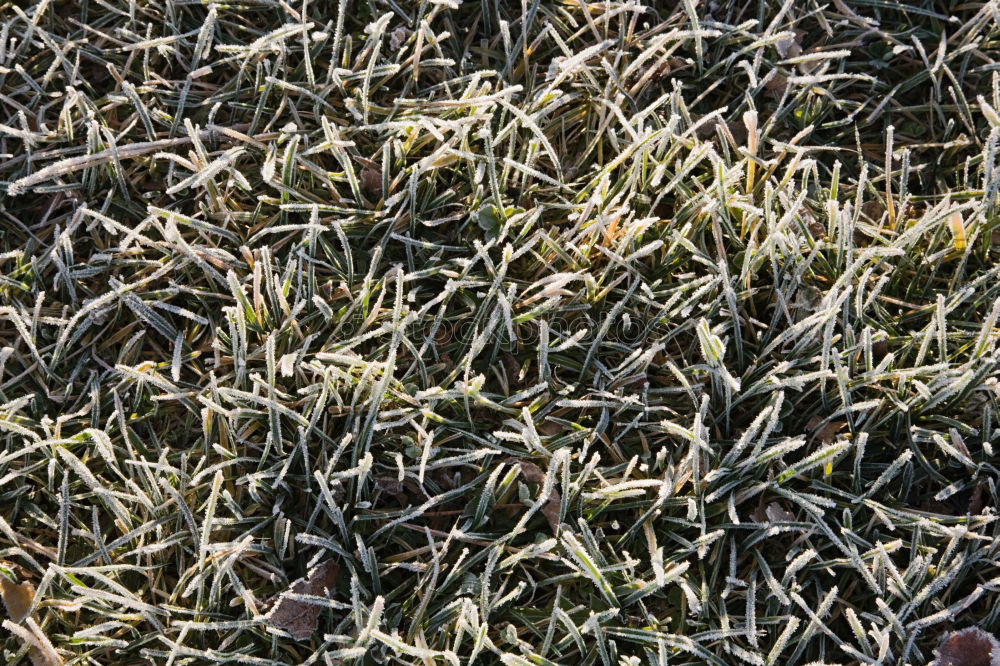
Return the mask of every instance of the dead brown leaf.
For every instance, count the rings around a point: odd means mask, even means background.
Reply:
[[[934,652],[936,658],[930,666],[989,666],[1000,662],[1000,642],[991,634],[976,627],[969,627],[964,629],[950,633],[942,643]]]
[[[970,500],[969,513],[973,515],[978,515],[984,507],[984,483],[978,482],[974,489]]]
[[[788,522],[796,520],[794,514],[788,511],[780,504],[776,502],[770,502],[765,509],[765,516],[772,522]]]
[[[872,222],[878,224],[882,219],[886,212],[886,208],[880,201],[872,199],[863,203],[861,207],[861,213]]]
[[[546,419],[536,425],[536,431],[543,436],[553,436],[562,433],[566,428],[561,424],[551,420]]]
[[[540,485],[544,483],[545,474],[538,465],[527,461],[518,461],[518,462],[522,476],[530,483],[538,484]]]
[[[770,502],[765,506],[761,501],[750,515],[756,523],[763,524],[774,522],[787,522],[795,520],[795,516],[784,508],[782,505],[776,502]]]
[[[548,497],[541,507],[540,512],[545,516],[554,535],[558,532],[561,509],[561,497],[557,489],[553,487]],[[544,485],[545,474],[538,465],[527,461],[518,461],[522,476],[530,483],[537,484],[540,486]]]
[[[394,476],[381,476],[375,478],[375,486],[381,491],[391,495],[398,495],[404,491],[404,483]]]
[[[767,77],[764,81],[764,89],[777,96],[784,91],[788,84],[787,77],[780,74],[774,69],[774,75]]]
[[[783,38],[775,42],[775,47],[778,53],[781,58],[794,58],[802,54],[801,36],[796,30],[796,33]]]
[[[718,117],[714,117],[703,124],[697,129],[695,133],[698,138],[704,140],[714,140],[717,136],[717,130],[721,130],[733,146],[740,146],[746,143],[748,135],[747,129],[744,123],[738,119],[728,123]]]
[[[297,579],[278,599],[266,618],[267,622],[271,625],[289,632],[297,641],[306,640],[316,631],[318,618],[324,605],[305,600],[291,597],[291,595],[304,595],[328,597],[338,577],[339,567],[331,560],[327,560],[310,570],[306,578]]]
[[[878,363],[889,353],[889,344],[886,338],[872,343],[872,356],[873,362]]]
[[[812,435],[821,442],[825,444],[830,443],[834,440],[838,432],[846,427],[847,423],[843,421],[833,421],[820,425],[823,420],[819,417],[813,417],[807,425],[808,430],[813,431]]]
[[[413,31],[405,27],[401,26],[395,29],[390,35],[390,46],[393,51],[398,51],[406,42],[413,32]]]
[[[0,577],[0,597],[3,601],[8,618],[13,622],[20,623],[26,618],[34,597],[34,589],[30,582],[23,582],[17,585],[6,578]]]
[[[16,584],[4,577],[0,577],[0,594],[8,619],[4,620],[3,626],[16,635],[29,646],[28,654],[33,666],[62,666],[63,661],[41,628],[29,615],[35,593],[33,585],[27,581]]]
[[[366,167],[361,171],[360,178],[360,183],[363,190],[367,193],[373,194],[380,192],[382,184],[381,173],[374,168]]]

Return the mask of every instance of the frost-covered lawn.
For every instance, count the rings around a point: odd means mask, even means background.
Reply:
[[[617,1],[579,0],[108,0],[0,2],[0,588],[4,604],[0,662],[13,665],[351,664],[662,665],[928,664],[988,665],[991,637],[962,627],[1000,633],[1000,534],[997,520],[1000,274],[1000,4],[954,0]]]

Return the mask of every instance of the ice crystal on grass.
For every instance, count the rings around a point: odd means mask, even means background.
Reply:
[[[972,642],[958,627],[1000,630],[997,439],[1000,290],[1000,10],[995,2],[791,1],[343,0],[0,2],[0,580],[10,612],[0,633],[3,663],[311,664],[926,664]]]

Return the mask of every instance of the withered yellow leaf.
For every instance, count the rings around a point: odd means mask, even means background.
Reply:
[[[953,212],[948,218],[948,225],[953,236],[953,240],[955,249],[960,251],[965,249],[966,245],[966,232],[962,214],[961,212]]]

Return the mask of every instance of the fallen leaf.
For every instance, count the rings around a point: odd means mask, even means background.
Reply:
[[[538,465],[527,461],[517,461],[519,465],[521,473],[527,482],[542,485],[544,482],[545,474]]]
[[[562,425],[554,421],[546,419],[535,426],[538,433],[544,436],[553,436],[562,433],[566,428]]]
[[[820,426],[816,422],[809,428],[814,431],[812,435],[824,444],[833,442],[838,432],[847,426],[847,423],[843,421],[832,421]],[[820,419],[819,423],[823,422]]]
[[[404,487],[403,482],[396,477],[392,476],[380,476],[375,479],[375,486],[381,491],[395,496],[403,492]]]
[[[16,584],[6,578],[0,577],[0,597],[3,601],[8,618],[13,622],[20,623],[26,618],[34,597],[34,588],[28,581]]]
[[[360,182],[362,189],[369,193],[375,193],[381,190],[382,181],[380,172],[373,168],[365,167],[360,174]]]
[[[300,641],[308,638],[316,631],[319,615],[324,606],[311,600],[301,599],[297,595],[328,597],[339,574],[339,567],[331,560],[327,560],[309,571],[307,577],[298,579],[284,592],[279,597],[274,606],[264,618],[271,625],[289,632],[295,639]]]
[[[862,204],[861,209],[861,213],[871,221],[876,224],[880,222],[886,212],[886,208],[880,201],[874,200],[869,200]]]
[[[795,516],[779,504],[776,502],[770,502],[765,509],[765,516],[772,522],[789,522],[795,520]]]
[[[561,497],[557,489],[553,487],[548,497],[540,508],[540,512],[545,516],[554,535],[558,532],[561,509]],[[545,474],[536,464],[525,461],[519,461],[520,471],[526,481],[542,486],[544,484]]]
[[[802,53],[802,49],[799,36],[797,33],[782,38],[776,41],[774,45],[778,53],[781,58],[793,58],[798,56]]]
[[[451,490],[457,487],[455,473],[449,473],[448,469],[440,468],[429,472],[429,477],[442,489],[446,491]]]
[[[413,31],[405,27],[401,26],[395,29],[390,35],[390,46],[393,51],[398,51],[406,42],[412,33]]]
[[[728,134],[735,146],[740,146],[745,144],[748,138],[748,134],[746,126],[742,120],[734,120],[730,122],[726,122],[718,117],[714,117],[703,124],[697,129],[695,134],[699,139],[706,140],[711,140],[715,138],[717,129],[722,129],[724,135]]]
[[[782,92],[787,87],[788,81],[786,77],[778,73],[777,70],[772,70],[774,74],[765,78],[764,83],[764,89],[776,95]]]
[[[975,515],[979,514],[982,510],[984,506],[984,502],[983,498],[984,492],[984,486],[982,481],[975,486],[970,500],[969,511],[970,514]]]
[[[1000,644],[994,636],[976,627],[970,627],[950,633],[947,637],[934,652],[935,659],[930,666],[1000,666]]]

